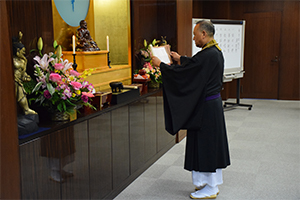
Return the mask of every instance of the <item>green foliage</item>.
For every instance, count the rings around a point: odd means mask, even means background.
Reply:
[[[28,95],[32,94],[32,91],[36,84],[36,81],[33,79],[31,79],[31,80],[27,82],[23,82],[23,86],[25,90]]]

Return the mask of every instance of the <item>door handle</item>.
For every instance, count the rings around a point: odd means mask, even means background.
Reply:
[[[278,56],[275,56],[275,59],[272,59],[271,62],[278,62],[279,61]]]

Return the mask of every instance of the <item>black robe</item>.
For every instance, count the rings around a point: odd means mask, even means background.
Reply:
[[[180,129],[187,129],[185,164],[184,168],[191,171],[193,170],[203,172],[214,172],[218,168],[224,168],[230,164],[228,145],[221,97],[210,100],[206,100],[206,98],[217,94],[221,92],[224,66],[224,59],[221,51],[216,46],[212,46],[201,51],[191,58],[185,57],[180,57],[181,65],[168,65],[162,62],[160,66],[162,73],[164,103],[165,125],[168,132],[173,135],[177,133]]]

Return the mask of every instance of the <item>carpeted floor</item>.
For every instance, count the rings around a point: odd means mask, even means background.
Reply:
[[[300,199],[300,105],[300,101],[263,100],[251,99],[242,99],[240,103],[254,105],[251,111],[244,107],[239,107],[225,111],[225,115],[231,159],[231,165],[227,169],[223,170],[223,179],[224,183],[219,187],[220,193],[217,198],[219,200],[258,200],[262,199],[269,200],[285,200]],[[130,200],[137,199],[141,200],[164,199],[190,199],[189,194],[195,190],[191,180],[191,173],[183,169],[185,146],[185,138],[171,149],[115,198],[115,200]],[[232,98],[229,102],[236,102]]]

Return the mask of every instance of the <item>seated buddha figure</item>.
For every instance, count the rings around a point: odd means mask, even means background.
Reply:
[[[80,22],[80,26],[76,31],[77,43],[76,47],[77,51],[99,51],[100,49],[97,45],[95,41],[92,38],[88,29],[87,28],[87,24],[85,20],[81,20]]]

